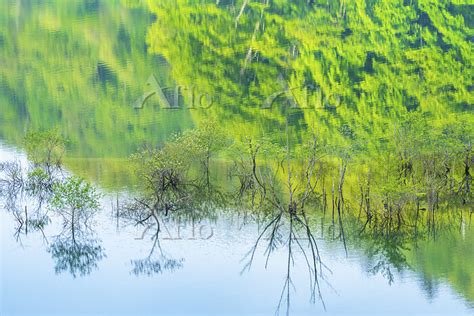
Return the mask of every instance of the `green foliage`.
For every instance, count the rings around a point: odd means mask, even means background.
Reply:
[[[442,232],[443,235],[435,240],[429,240],[418,243],[416,248],[406,254],[410,266],[423,275],[425,285],[436,286],[439,280],[448,280],[455,290],[461,294],[465,299],[471,302],[474,301],[474,284],[472,280],[474,273],[473,267],[471,263],[474,258],[472,247],[474,240],[474,234],[472,230],[466,229],[466,222],[463,221],[462,226],[463,226],[462,237],[456,239],[456,235],[446,232]]]
[[[75,2],[51,1],[45,7],[40,3],[18,3],[0,2],[0,127],[0,137],[7,143],[21,145],[27,130],[41,131],[55,128],[70,140],[67,158],[125,158],[137,150],[141,144],[152,139],[162,143],[173,133],[194,126],[187,111],[158,111],[158,102],[152,98],[145,108],[138,111],[131,106],[138,97],[149,90],[145,82],[151,74],[156,74],[164,86],[172,86],[172,79],[167,78],[168,67],[159,58],[146,52],[145,41],[146,30],[153,17],[144,7],[144,1],[108,1],[97,5],[97,1]],[[104,35],[99,41],[97,30]]]
[[[42,168],[34,168],[33,170],[28,172],[27,176],[26,187],[33,195],[38,194],[44,191],[52,189],[52,184],[54,181],[52,177]]]
[[[398,2],[315,2],[311,5],[304,3],[273,2],[267,6],[248,5],[235,27],[235,8],[210,1],[187,1],[150,3],[150,8],[159,18],[149,29],[147,40],[153,52],[163,55],[173,66],[171,74],[180,85],[196,85],[214,97],[214,105],[209,110],[235,139],[247,136],[258,138],[262,132],[274,136],[273,141],[279,143],[279,131],[284,129],[286,115],[291,111],[291,141],[297,143],[308,136],[308,128],[315,129],[336,153],[344,152],[347,156],[375,155],[381,140],[391,137],[392,125],[405,116],[420,113],[428,117],[428,128],[443,130],[446,120],[463,119],[474,125],[472,113],[468,111],[474,101],[470,92],[472,49],[468,44],[471,31],[462,17],[455,9],[461,3],[421,1],[406,6]],[[311,85],[318,89],[309,97],[312,106],[302,111],[290,110],[285,102],[277,102],[271,110],[260,110],[265,98],[286,86],[294,88]],[[335,96],[339,97],[341,105],[330,111],[316,103],[320,95],[334,103]],[[206,118],[197,111],[193,116],[196,121]],[[302,97],[296,89],[291,91],[297,99]]]
[[[63,216],[63,230],[50,245],[48,249],[56,263],[55,268],[56,273],[68,272],[74,277],[87,275],[91,273],[92,269],[97,267],[97,262],[101,260],[105,257],[104,249],[93,236],[93,234],[88,223],[91,218],[99,209],[100,205],[99,200],[101,196],[90,183],[81,178],[73,176],[57,182],[53,183],[53,193],[48,206]]]
[[[384,141],[393,138],[394,125],[405,117],[422,115],[426,120],[428,130],[437,131],[433,137],[463,121],[467,127],[473,126],[472,103],[472,26],[465,1],[413,1],[408,4],[399,2],[367,1],[273,1],[265,5],[251,0],[236,22],[243,0],[229,6],[227,1],[167,1],[158,2],[122,1],[105,3],[93,8],[86,20],[81,17],[92,9],[80,4],[77,10],[70,10],[70,4],[56,1],[47,6],[35,4],[15,10],[9,2],[1,3],[0,18],[3,24],[13,26],[2,30],[0,47],[5,61],[2,65],[0,135],[9,142],[19,143],[25,124],[31,129],[44,130],[55,126],[72,140],[68,156],[86,158],[126,158],[144,143],[162,143],[195,126],[204,126],[209,117],[213,117],[226,136],[234,140],[267,137],[275,144],[286,145],[280,133],[288,127],[290,143],[303,144],[313,129],[325,144],[333,149],[332,155],[367,161],[387,150]],[[147,90],[146,81],[151,74],[155,74],[162,86],[194,87],[194,96],[183,90],[182,105],[189,106],[202,94],[208,93],[214,104],[207,110],[157,110],[155,97],[139,112],[129,106]],[[306,109],[289,109],[287,95],[280,96],[271,109],[261,110],[265,98],[289,87],[298,104],[304,103],[304,93],[296,88],[312,85],[308,98],[310,106]],[[92,34],[97,27],[106,35],[97,42]],[[473,138],[472,127],[458,134]],[[18,12],[21,18],[16,18],[11,12]],[[166,96],[172,99],[172,88]],[[20,49],[23,57],[17,58]]]
[[[135,163],[136,171],[141,179],[145,180],[145,187],[152,192],[165,191],[170,188],[174,190],[178,190],[180,185],[185,182],[188,174],[192,168],[199,161],[204,167],[204,172],[208,176],[209,170],[210,159],[228,144],[229,140],[224,133],[223,129],[217,125],[216,121],[208,121],[201,126],[193,130],[187,131],[181,135],[177,135],[169,141],[165,142],[161,147],[152,149],[148,148],[132,155],[132,159]]]
[[[52,168],[61,168],[63,155],[65,151],[66,141],[56,130],[51,130],[42,132],[38,131],[28,132],[24,139],[24,144],[29,160],[33,162],[34,165],[44,167],[48,169],[48,171]]]
[[[91,213],[97,210],[100,206],[99,202],[100,194],[98,194],[92,185],[77,177],[69,177],[64,181],[53,184],[53,195],[50,204],[52,208],[60,212],[74,212],[74,211]]]
[[[474,131],[472,80],[473,68],[473,27],[471,3],[465,0],[370,1],[278,0],[268,2],[242,1],[186,0],[142,1],[103,1],[98,7],[75,2],[73,11],[69,1],[51,1],[47,4],[5,1],[0,3],[0,138],[8,143],[20,144],[24,130],[46,130],[54,126],[59,132],[29,132],[23,144],[31,161],[38,166],[27,175],[33,191],[47,180],[48,170],[61,165],[65,144],[59,133],[72,139],[69,155],[91,163],[69,162],[76,172],[89,175],[100,169],[90,158],[107,158],[118,175],[128,172],[119,159],[128,156],[144,143],[160,144],[157,148],[144,150],[133,156],[139,179],[143,181],[146,196],[163,209],[172,201],[187,195],[193,164],[202,163],[209,175],[209,160],[223,152],[238,160],[237,172],[244,190],[257,188],[252,163],[259,165],[258,174],[279,189],[291,170],[296,183],[304,183],[305,164],[314,150],[310,144],[313,131],[318,137],[318,176],[326,177],[321,186],[325,195],[340,176],[339,162],[349,163],[345,190],[354,197],[360,183],[364,208],[384,225],[394,212],[399,212],[403,220],[412,224],[415,205],[433,210],[440,204],[473,208],[472,178]],[[153,97],[143,110],[134,110],[130,105],[149,88],[144,84],[151,74],[157,75],[161,86],[193,88],[212,97],[213,105],[207,110],[161,110]],[[96,209],[98,197],[92,187],[76,177],[54,185],[52,207],[69,215]],[[268,96],[285,91],[268,110],[261,108]],[[464,278],[451,276],[462,290],[472,292]],[[197,96],[183,93],[183,104],[190,106]],[[292,103],[303,104],[306,96],[309,104],[307,109],[291,108]],[[21,173],[13,172],[15,187],[21,187]],[[58,247],[57,253],[76,255],[67,247]],[[398,256],[398,248],[388,244],[383,246]],[[308,97],[298,88],[312,86]],[[280,161],[290,157],[292,170]],[[348,207],[358,204],[346,196]],[[248,3],[240,15],[239,7]]]
[[[184,142],[184,145],[191,149],[194,157],[201,157],[201,160],[209,158],[214,154],[225,148],[230,142],[229,138],[225,135],[225,131],[223,127],[218,124],[214,119],[202,122],[202,125],[192,130],[186,131],[178,140],[178,142]]]

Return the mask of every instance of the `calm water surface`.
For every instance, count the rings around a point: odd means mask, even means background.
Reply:
[[[0,202],[0,315],[150,314],[269,315],[278,312],[295,315],[326,314],[361,314],[466,315],[474,313],[474,234],[468,221],[462,222],[460,229],[440,231],[435,239],[411,241],[396,246],[398,260],[392,256],[392,249],[373,240],[358,238],[357,230],[348,230],[347,251],[327,217],[319,213],[313,215],[314,231],[321,253],[320,297],[313,300],[309,274],[303,251],[295,249],[290,267],[292,284],[289,298],[283,290],[289,267],[287,263],[288,249],[283,246],[272,253],[267,264],[266,243],[259,244],[251,269],[246,269],[249,251],[256,242],[263,225],[241,210],[215,208],[214,213],[196,222],[168,222],[156,240],[153,230],[116,217],[116,201],[131,197],[137,180],[127,166],[127,158],[145,143],[159,144],[178,133],[199,126],[209,115],[215,118],[232,139],[263,135],[277,145],[287,137],[296,144],[313,128],[332,144],[348,144],[359,136],[367,155],[384,142],[395,120],[417,110],[434,125],[443,120],[471,119],[474,113],[472,87],[472,5],[467,1],[449,1],[443,5],[430,1],[361,1],[349,4],[337,1],[271,1],[268,6],[262,1],[34,1],[6,0],[0,2],[0,162],[17,161],[28,166],[23,139],[28,130],[56,129],[69,139],[64,172],[85,177],[102,191],[101,209],[80,241],[81,248],[67,248],[72,239],[57,215],[42,231],[18,232],[18,223],[4,202]],[[171,110],[156,93],[156,83],[161,88]],[[306,103],[307,110],[291,109],[295,103]],[[21,208],[32,201],[21,201]]]
[[[277,310],[287,271],[285,247],[273,253],[266,268],[265,244],[259,246],[256,257],[250,269],[245,269],[249,252],[262,228],[243,214],[216,210],[217,217],[196,222],[167,222],[156,244],[153,229],[147,230],[116,217],[113,206],[117,196],[108,194],[101,200],[102,210],[94,219],[89,237],[84,240],[84,244],[99,246],[94,256],[82,256],[80,251],[55,255],[50,251],[55,242],[66,236],[58,216],[52,216],[52,223],[41,232],[17,234],[18,224],[13,215],[4,211],[0,212],[1,232],[1,315],[33,315],[128,314],[224,315],[231,314],[260,315],[274,314]],[[291,275],[294,286],[290,299],[291,315],[328,314],[403,314],[426,315],[443,314],[470,315],[473,307],[468,293],[449,282],[452,267],[446,266],[442,255],[430,257],[430,247],[455,257],[464,257],[462,246],[449,248],[445,242],[454,239],[457,243],[471,245],[474,237],[471,231],[462,235],[444,234],[439,240],[406,250],[407,255],[413,258],[400,270],[387,261],[386,266],[393,272],[392,281],[382,272],[373,272],[373,268],[385,259],[367,255],[367,246],[358,243],[350,244],[346,253],[342,243],[328,230],[329,222],[318,219],[321,224],[316,235],[324,265],[321,292],[326,309],[319,300],[312,302],[308,271],[301,251],[295,252]],[[25,155],[15,149],[1,145],[2,162],[13,158],[27,163]],[[160,269],[151,269],[135,264],[141,260],[150,263],[159,263]]]

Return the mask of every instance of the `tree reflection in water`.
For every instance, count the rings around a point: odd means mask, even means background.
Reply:
[[[97,263],[105,257],[104,249],[100,246],[98,239],[96,239],[90,225],[91,220],[100,207],[98,200],[99,196],[91,185],[79,178],[72,177],[57,183],[53,187],[53,196],[51,200],[50,207],[63,218],[63,230],[55,239],[48,249],[56,263],[55,269],[56,273],[67,271],[74,277],[87,275],[91,273],[92,269],[97,267]]]
[[[55,237],[57,238],[51,243],[48,249],[56,263],[55,268],[55,272],[58,273],[68,272],[75,278],[79,276],[85,276],[90,274],[93,269],[97,268],[97,263],[105,257],[104,248],[99,244],[97,239],[89,238],[82,236],[79,238],[72,238],[72,234],[66,234]]]
[[[388,238],[372,239],[365,241],[368,246],[366,253],[368,257],[372,262],[372,267],[368,269],[368,273],[377,274],[379,273],[387,279],[390,285],[395,281],[394,269],[399,272],[408,267],[405,254],[403,252],[407,250],[406,246],[407,240],[405,240],[400,236],[389,236]]]
[[[40,231],[45,241],[47,241],[44,231],[44,227],[51,222],[43,206],[50,196],[50,192],[44,184],[44,179],[36,176],[41,173],[39,168],[29,172],[23,169],[20,163],[16,161],[0,163],[0,197],[4,203],[3,208],[13,215],[16,224],[14,236],[17,241],[21,243],[21,236],[26,235],[30,232]]]
[[[279,314],[282,307],[286,304],[286,314],[289,315],[291,302],[291,288],[295,288],[292,279],[292,268],[295,263],[296,251],[301,253],[308,269],[311,297],[313,303],[317,296],[325,309],[325,305],[320,286],[320,279],[324,280],[323,269],[330,270],[323,264],[316,239],[313,234],[307,211],[307,204],[315,195],[315,189],[320,177],[321,169],[320,165],[321,151],[317,138],[314,136],[304,149],[307,156],[300,160],[304,168],[300,169],[290,159],[291,152],[288,141],[285,150],[279,153],[281,159],[274,171],[258,165],[257,160],[260,151],[265,149],[265,144],[256,144],[249,138],[247,156],[241,158],[241,163],[236,163],[234,172],[238,175],[241,186],[238,193],[239,199],[247,195],[252,208],[256,206],[260,211],[265,213],[263,224],[263,229],[258,236],[256,242],[247,255],[248,260],[243,270],[251,268],[258,246],[267,240],[265,253],[266,257],[265,267],[267,268],[272,253],[282,247],[286,247],[286,276],[277,307],[276,313]],[[279,188],[276,180],[280,172],[286,175],[287,180],[284,189]],[[255,203],[257,195],[261,202]],[[286,170],[283,166],[286,162]]]
[[[409,268],[406,257],[410,246],[416,246],[417,238],[434,237],[444,228],[458,226],[457,214],[465,226],[468,218],[462,212],[441,213],[438,209],[438,198],[424,201],[424,195],[406,194],[404,182],[398,186],[379,187],[372,185],[372,173],[357,174],[360,187],[360,201],[343,194],[348,159],[345,155],[337,165],[324,160],[326,147],[314,136],[296,154],[290,149],[288,139],[286,149],[277,148],[266,140],[248,139],[237,147],[235,164],[228,171],[230,178],[238,181],[238,186],[225,187],[236,191],[235,197],[222,189],[228,184],[215,183],[209,173],[209,150],[205,156],[204,170],[194,170],[188,158],[193,156],[190,144],[195,138],[179,137],[161,149],[145,150],[134,157],[139,167],[138,174],[143,181],[143,188],[118,208],[117,217],[131,225],[144,227],[142,240],[151,233],[151,248],[144,258],[131,260],[131,274],[151,276],[183,268],[184,258],[172,258],[161,248],[159,234],[170,221],[186,223],[217,219],[219,209],[244,210],[246,224],[259,224],[262,229],[256,236],[256,240],[245,258],[246,262],[243,270],[250,269],[258,250],[264,247],[265,269],[269,265],[272,254],[277,251],[285,251],[285,277],[276,311],[278,315],[285,308],[286,314],[290,314],[291,294],[297,289],[291,277],[297,274],[292,268],[299,260],[307,266],[312,303],[318,298],[325,308],[320,282],[325,280],[325,272],[330,270],[323,263],[313,230],[316,226],[313,219],[318,208],[323,209],[323,219],[328,208],[325,177],[334,178],[331,192],[332,216],[332,239],[336,239],[335,228],[339,226],[339,237],[347,253],[346,239],[356,249],[362,249],[369,262],[366,271],[373,274],[381,273],[392,285],[396,273]],[[16,232],[17,240],[30,229],[43,231],[43,227],[49,223],[48,210],[52,209],[62,220],[62,231],[47,248],[55,262],[55,273],[70,273],[74,278],[89,275],[106,255],[91,226],[91,220],[99,209],[98,196],[92,186],[75,177],[67,178],[41,165],[25,171],[17,162],[0,164],[0,195],[5,201],[5,209],[15,216],[18,225]],[[437,284],[425,275],[427,293]],[[322,186],[322,192],[318,192],[317,186]],[[377,188],[384,194],[375,194]],[[447,194],[444,200],[451,202]],[[273,160],[265,160],[270,155]]]
[[[156,274],[161,274],[166,271],[174,271],[183,268],[184,258],[180,258],[176,259],[169,256],[163,249],[160,243],[160,238],[159,234],[165,229],[164,227],[172,221],[183,224],[199,222],[200,220],[207,219],[209,220],[217,218],[216,209],[225,205],[226,197],[223,193],[214,189],[211,184],[195,182],[192,186],[189,185],[181,188],[181,194],[168,199],[166,204],[160,203],[161,199],[157,199],[156,196],[150,197],[142,196],[129,201],[125,201],[119,209],[119,216],[126,224],[130,225],[143,227],[143,232],[138,240],[142,240],[152,232],[151,239],[153,243],[149,252],[145,258],[130,261],[133,267],[131,272],[135,275],[143,275],[152,276]],[[181,197],[186,195],[186,200]]]
[[[143,275],[152,276],[156,274],[160,274],[165,271],[169,271],[171,272],[179,269],[183,267],[184,258],[176,259],[171,258],[167,255],[166,255],[161,246],[159,241],[158,230],[152,237],[153,243],[150,251],[147,257],[143,259],[133,260],[131,262],[133,267],[132,272],[135,276]]]
[[[86,223],[79,225],[64,221],[62,233],[55,237],[51,244],[49,245],[48,250],[55,262],[55,272],[58,273],[68,272],[75,278],[79,276],[87,276],[96,268],[99,261],[106,257],[105,250],[100,244],[100,240],[95,237],[95,233]]]
[[[269,264],[271,254],[279,249],[285,248],[286,254],[286,272],[283,286],[277,307],[276,314],[279,314],[282,307],[286,304],[286,314],[288,315],[290,311],[292,287],[295,291],[295,286],[292,280],[292,268],[295,263],[295,255],[302,255],[307,266],[309,277],[311,298],[314,303],[317,296],[325,308],[323,297],[320,286],[320,279],[325,280],[323,270],[330,271],[322,262],[317,243],[309,224],[308,219],[304,213],[300,214],[292,214],[282,209],[267,220],[254,245],[244,258],[248,260],[242,272],[250,269],[255,257],[259,245],[265,245],[265,269]]]

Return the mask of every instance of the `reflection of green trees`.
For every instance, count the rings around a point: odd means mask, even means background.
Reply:
[[[65,272],[69,273],[74,277],[81,276],[86,276],[90,274],[94,268],[97,268],[97,263],[105,257],[103,246],[98,245],[97,240],[91,239],[72,239],[70,236],[62,235],[57,237],[48,249],[56,263],[55,268],[55,272],[59,274]]]
[[[37,168],[30,172],[25,180],[17,177],[17,172],[24,173],[20,165],[13,163],[0,164],[0,197],[5,204],[5,209],[11,212],[16,220],[15,237],[21,243],[21,236],[37,231],[42,233],[44,240],[48,242],[44,232],[45,226],[49,224],[51,220],[48,213],[44,211],[45,205],[62,215],[63,220],[61,233],[49,245],[48,249],[56,263],[55,269],[56,273],[68,272],[74,277],[88,275],[101,259],[105,257],[104,249],[95,237],[90,225],[90,221],[98,207],[98,197],[91,185],[77,178],[70,178],[65,181],[47,174],[41,168]]]
[[[322,142],[313,134],[313,141],[297,149],[283,148],[266,139],[250,139],[232,144],[234,164],[230,171],[231,181],[216,182],[235,194],[228,202],[237,204],[237,208],[250,208],[258,218],[262,229],[249,255],[251,263],[259,245],[266,244],[267,261],[272,251],[286,246],[290,256],[295,247],[306,254],[314,293],[316,289],[321,260],[313,234],[315,210],[322,208],[323,214],[332,211],[330,228],[334,239],[340,239],[345,247],[348,240],[350,248],[363,250],[370,262],[368,269],[373,273],[382,273],[390,283],[395,281],[395,272],[400,272],[410,267],[410,256],[417,251],[417,242],[437,238],[449,229],[455,229],[457,237],[459,221],[466,226],[467,216],[471,215],[472,191],[467,195],[458,188],[464,183],[465,157],[459,153],[470,153],[470,142],[463,133],[457,133],[448,128],[443,134],[427,137],[443,144],[447,138],[452,147],[428,144],[412,129],[425,130],[423,136],[430,132],[424,119],[414,116],[400,124],[394,136],[386,145],[393,150],[380,157],[381,161],[374,161],[368,171],[352,161],[346,151],[342,161],[336,164],[331,155],[338,151]],[[203,183],[197,180],[206,170],[193,170],[193,161],[190,157],[198,156],[199,148],[190,144],[189,134],[196,144],[201,144],[202,127],[164,144],[161,148],[138,153],[135,157],[138,163],[139,178],[143,180],[143,196],[125,207],[125,214],[140,224],[154,223],[158,226],[168,218],[187,214],[190,219],[202,206],[199,196],[210,191],[199,189]],[[299,243],[297,236],[307,236],[309,250]],[[463,293],[470,290],[468,282],[458,289]],[[334,184],[329,189],[325,179],[332,179]],[[215,211],[215,205],[209,213],[200,213],[210,217]],[[283,293],[290,293],[286,282]],[[291,272],[287,273],[287,282],[291,281]],[[461,124],[457,127],[464,131],[467,127]],[[441,251],[453,254],[450,248]],[[446,166],[454,169],[446,172]],[[361,190],[354,192],[358,184]],[[346,181],[346,172],[351,175]],[[218,140],[222,135],[214,135]]]
[[[179,127],[183,128],[192,125],[185,111],[156,111],[151,104],[139,112],[133,109],[131,105],[136,98],[144,92],[146,80],[151,73],[165,77],[167,70],[166,62],[157,56],[149,56],[146,51],[145,40],[146,28],[153,18],[142,7],[129,8],[118,2],[78,1],[69,2],[57,1],[47,5],[34,2],[19,1],[14,3],[5,1],[0,4],[0,64],[0,125],[0,138],[20,145],[24,129],[45,130],[55,127],[71,140],[68,157],[127,157],[142,143],[151,140],[162,141]]]
[[[273,142],[282,143],[278,131],[286,124],[285,115],[289,115],[291,135],[300,141],[307,136],[306,129],[315,129],[330,144],[346,146],[358,141],[370,157],[387,149],[381,141],[391,137],[394,122],[414,112],[423,112],[430,129],[442,130],[461,119],[468,125],[474,122],[469,110],[473,102],[470,84],[472,57],[470,20],[462,1],[441,3],[426,0],[407,3],[322,1],[272,1],[268,4],[258,1],[238,1],[233,5],[226,1],[181,1],[148,2],[147,7],[136,1],[106,2],[55,2],[47,6],[22,2],[1,4],[0,22],[3,26],[0,37],[2,57],[1,102],[2,138],[18,143],[25,125],[41,130],[55,126],[71,140],[69,156],[113,158],[129,156],[142,142],[160,142],[173,132],[201,123],[204,112],[215,116],[230,135],[236,138],[270,132]],[[138,112],[129,106],[144,92],[146,79],[152,72],[163,86],[181,85],[185,104],[190,105],[190,89],[194,87],[194,97],[198,99],[200,93],[207,93],[213,98],[213,106],[207,110],[156,111],[151,103]],[[291,90],[296,101],[303,103],[304,91],[290,89],[310,85],[309,102],[319,109],[287,110],[286,94],[282,95],[271,110],[260,110],[267,97],[278,91]],[[107,175],[111,182],[120,181],[120,176]],[[83,169],[81,161],[73,160],[70,164]],[[323,106],[336,104],[339,96],[341,104],[337,108]],[[115,164],[106,162],[103,166],[115,168]]]
[[[420,271],[425,279],[444,280],[448,280],[450,284],[470,302],[474,302],[474,281],[473,283],[474,272],[471,263],[473,259],[472,247],[474,240],[472,230],[463,230],[462,236],[459,236],[455,233],[447,232],[443,232],[442,238],[435,240],[419,242],[413,250],[406,253],[408,263],[412,266],[415,271]],[[442,249],[449,249],[449,251],[442,251]],[[462,225],[468,225],[466,221]]]
[[[93,268],[97,267],[97,262],[104,258],[104,250],[97,240],[93,238],[94,234],[90,227],[90,221],[94,214],[99,209],[99,196],[91,185],[78,178],[73,177],[61,182],[58,182],[53,185],[53,194],[50,204],[51,208],[60,214],[63,219],[63,230],[55,239],[48,249],[56,263],[55,272],[60,273],[65,271],[75,276],[84,276],[90,274]]]
[[[426,211],[420,212],[418,220],[415,215],[407,217],[402,228],[389,233],[382,229],[380,224],[366,227],[364,231],[360,230],[362,224],[352,212],[344,215],[344,224],[346,225],[349,243],[349,253],[357,253],[362,252],[366,260],[362,263],[367,272],[381,275],[390,283],[399,282],[399,277],[406,271],[412,271],[420,276],[420,287],[430,299],[434,297],[438,289],[446,280],[458,294],[465,299],[468,305],[472,305],[474,284],[472,280],[473,272],[469,263],[472,259],[472,228],[469,212],[462,212],[454,209],[447,213],[437,214],[437,227],[436,236],[432,236],[428,225],[430,218]],[[330,223],[328,218],[322,217],[321,232],[327,240],[331,238],[337,240],[333,227]]]
[[[152,236],[153,243],[149,253],[145,258],[131,261],[133,268],[131,272],[137,276],[141,275],[152,276],[156,274],[160,274],[166,271],[171,272],[179,269],[183,267],[184,258],[175,259],[166,254],[162,248],[160,244],[159,235],[160,229],[158,225],[156,232]],[[143,233],[143,238],[146,233],[152,226],[148,226]]]
[[[70,157],[105,158],[114,171],[109,183],[121,181],[126,169],[118,158],[126,157],[142,143],[162,143],[172,132],[196,125],[206,126],[203,113],[213,116],[236,143],[248,136],[255,140],[264,132],[270,144],[284,144],[286,139],[279,131],[285,128],[292,141],[307,144],[313,129],[322,140],[326,153],[315,197],[325,210],[339,204],[343,210],[358,210],[361,223],[367,223],[366,231],[377,235],[399,233],[397,228],[428,223],[429,215],[446,217],[446,206],[472,207],[473,202],[472,177],[474,130],[472,82],[472,18],[467,1],[445,1],[423,0],[398,2],[380,1],[270,1],[266,4],[262,1],[213,1],[148,1],[146,9],[140,1],[102,2],[93,1],[75,2],[55,1],[50,5],[21,1],[14,3],[5,1],[0,4],[0,138],[20,145],[24,130],[44,130],[55,127],[71,140],[67,162],[74,171],[92,173],[97,166],[92,160],[84,161]],[[158,111],[150,103],[138,112],[130,106],[144,92],[146,79],[152,72],[164,86],[180,85],[185,103],[191,105],[190,90],[193,86],[196,94],[207,92],[214,102],[209,110]],[[289,109],[285,94],[268,110],[260,109],[266,98],[278,91],[291,91],[296,102],[303,104],[304,91],[291,88],[311,86],[309,93],[310,109]],[[190,159],[189,148],[174,149],[168,144],[167,160],[150,161],[159,174],[171,164]],[[248,158],[243,160],[238,180],[245,191],[255,189],[258,184],[248,165]],[[281,150],[274,148],[255,158],[263,170],[279,163],[271,160]],[[473,292],[463,277],[449,277],[463,293]],[[383,243],[376,248],[399,253],[399,243]],[[151,201],[164,206],[175,192],[168,192]],[[287,174],[271,170],[275,176],[275,188],[280,188]],[[330,197],[332,189],[343,183],[346,200],[336,192]],[[422,269],[429,274],[437,274],[440,266]],[[208,169],[209,161],[201,150],[200,155]],[[347,167],[345,182],[339,175]],[[342,169],[335,160],[342,157]],[[38,171],[31,176],[45,178]],[[189,147],[196,145],[188,138]],[[259,162],[270,159],[267,165]]]
[[[278,129],[284,122],[280,111],[260,111],[259,107],[267,96],[282,88],[278,79],[280,73],[291,88],[312,85],[319,88],[321,94],[330,99],[336,95],[341,96],[341,105],[334,111],[307,110],[298,115],[299,126],[316,126],[332,143],[344,143],[351,140],[346,131],[353,131],[355,137],[367,141],[370,148],[378,144],[379,139],[389,135],[393,120],[412,111],[423,111],[430,119],[429,127],[441,127],[448,116],[458,112],[472,123],[472,116],[466,112],[474,101],[469,91],[472,54],[468,39],[471,33],[460,13],[459,4],[442,4],[431,1],[416,1],[409,4],[378,2],[355,2],[335,4],[318,0],[311,6],[301,3],[272,2],[265,6],[251,0],[236,24],[235,21],[241,2],[234,7],[223,3],[216,5],[214,1],[186,1],[150,3],[150,10],[157,14],[157,20],[148,31],[147,40],[151,50],[164,56],[172,66],[171,74],[178,83],[186,86],[195,85],[216,98],[216,103],[211,110],[232,134],[255,133]],[[199,121],[199,113],[193,116]]]

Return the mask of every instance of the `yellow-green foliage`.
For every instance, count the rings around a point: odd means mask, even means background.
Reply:
[[[446,124],[461,120],[473,125],[472,63],[472,26],[467,1],[312,1],[272,1],[268,5],[251,0],[239,15],[243,0],[231,5],[226,1],[160,1],[109,1],[96,6],[90,3],[56,1],[47,6],[32,4],[4,2],[0,10],[1,90],[1,137],[18,144],[24,124],[35,130],[56,127],[72,141],[69,155],[76,157],[127,157],[144,143],[160,143],[175,133],[200,124],[212,115],[233,139],[270,135],[275,143],[285,144],[279,132],[289,125],[291,141],[302,142],[313,129],[331,145],[346,148],[363,147],[370,157],[386,149],[381,141],[392,136],[395,123],[414,112],[424,113],[430,129],[444,130]],[[158,110],[154,97],[140,110],[132,109],[133,102],[147,90],[146,81],[152,73],[164,87],[182,86],[183,106],[192,106],[190,91],[194,86],[195,99],[207,93],[212,100],[210,109]],[[290,109],[284,93],[270,109],[261,109],[266,99],[276,92],[291,90],[297,103],[304,104],[304,92],[297,88],[311,85],[315,90],[309,93],[309,109],[301,110]],[[172,89],[166,93],[172,99]]]

